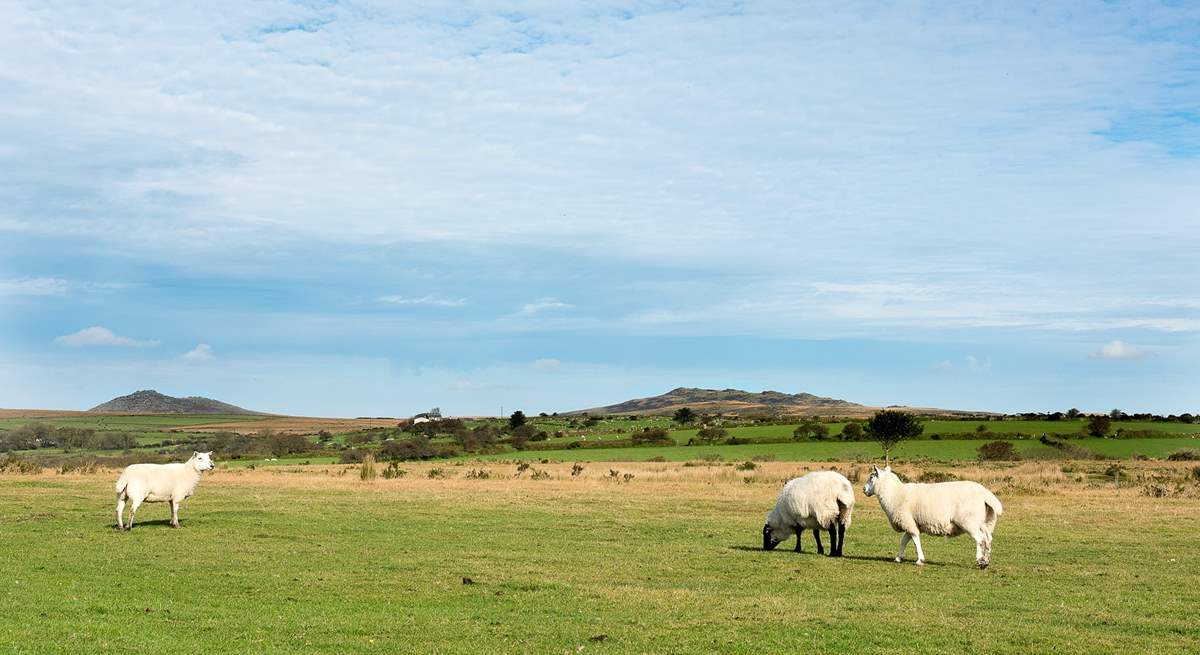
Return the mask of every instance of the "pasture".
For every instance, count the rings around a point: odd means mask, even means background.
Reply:
[[[570,464],[442,463],[400,465],[403,478],[360,482],[356,468],[331,465],[254,470],[222,468],[205,477],[195,497],[183,505],[181,530],[167,528],[168,507],[147,504],[131,534],[112,529],[112,473],[83,475],[0,475],[0,523],[7,555],[0,559],[0,644],[13,653],[150,652],[440,652],[444,653],[835,652],[1193,652],[1200,649],[1195,571],[1200,569],[1200,487],[1188,463],[1131,462],[1121,486],[1106,478],[1102,461],[932,468],[984,481],[1006,505],[996,536],[993,567],[974,569],[970,539],[926,539],[927,566],[892,563],[898,541],[874,500],[860,493],[842,560],[815,556],[810,534],[803,554],[792,553],[790,541],[771,553],[760,551],[762,521],[784,479],[828,464],[766,462],[749,469],[664,463],[587,464],[574,476]],[[839,463],[853,477],[866,471],[862,464]],[[1146,496],[1152,484],[1161,484],[1169,497]],[[913,477],[932,467],[904,466],[899,469]]]

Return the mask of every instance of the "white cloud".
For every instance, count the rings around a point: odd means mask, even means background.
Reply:
[[[107,328],[100,326],[92,326],[71,334],[57,337],[54,341],[61,345],[73,347],[104,346],[131,346],[138,347],[155,346],[159,342],[150,340],[139,340],[118,335]]]
[[[950,371],[955,368],[953,363],[949,360],[943,360],[938,362],[931,367],[935,370],[942,371]]]
[[[561,367],[562,363],[559,359],[553,358],[541,358],[534,360],[531,364],[532,368],[540,370],[555,370]]]
[[[0,280],[0,296],[64,296],[70,291],[71,285],[67,280],[44,277],[30,277],[5,280]]]
[[[379,297],[378,301],[383,303],[395,305],[417,305],[447,307],[458,307],[465,306],[468,302],[463,298],[446,298],[430,294],[420,297],[406,297],[399,295],[388,295]]]
[[[533,315],[548,311],[568,309],[573,308],[574,305],[560,301],[554,298],[544,298],[537,301],[524,304],[519,311],[519,315]]]
[[[991,370],[992,366],[992,357],[978,358],[973,355],[968,355],[966,359],[968,369],[973,372],[987,372]]]
[[[193,349],[182,355],[182,359],[192,361],[205,361],[214,359],[215,355],[210,345],[201,343]]]
[[[1133,360],[1143,358],[1151,354],[1151,350],[1129,344],[1119,340],[1113,340],[1103,346],[1091,355],[1093,359],[1116,360]]]

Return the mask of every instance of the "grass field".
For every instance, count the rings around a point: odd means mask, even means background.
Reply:
[[[860,496],[842,560],[792,552],[789,543],[770,553],[759,550],[761,525],[782,480],[810,467],[772,462],[749,472],[668,464],[624,464],[618,468],[635,476],[628,484],[608,480],[608,466],[589,467],[573,478],[565,465],[542,466],[552,480],[514,479],[515,466],[490,465],[491,480],[465,479],[464,473],[479,465],[441,466],[450,479],[429,479],[430,465],[406,466],[406,478],[365,483],[335,467],[267,471],[220,470],[208,476],[182,511],[183,529],[169,530],[165,505],[146,505],[132,534],[112,530],[111,475],[0,476],[0,516],[7,556],[0,559],[0,644],[11,653],[157,652],[431,652],[454,653],[503,652],[888,652],[1194,652],[1200,648],[1200,630],[1195,621],[1200,553],[1194,546],[1200,515],[1194,487],[1183,498],[1148,498],[1138,490],[1066,477],[1057,465],[1025,464],[1015,468],[958,469],[994,487],[1007,508],[997,530],[993,568],[972,569],[974,547],[967,539],[926,539],[927,567],[891,563],[897,541],[874,500]],[[1183,466],[1142,462],[1131,474],[1183,476]]]

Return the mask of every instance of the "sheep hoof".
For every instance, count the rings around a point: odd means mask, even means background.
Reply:
[[[896,557],[894,560],[895,563],[901,563],[902,561],[901,557]]]
[[[914,563],[918,566],[924,566],[925,563],[924,560],[919,560]]]
[[[989,564],[989,562],[985,560],[981,560],[977,562],[978,567],[982,570],[987,568]]]

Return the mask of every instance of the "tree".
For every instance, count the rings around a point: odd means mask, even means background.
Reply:
[[[1112,422],[1109,416],[1101,415],[1095,415],[1090,418],[1086,426],[1086,430],[1089,435],[1096,437],[1103,437],[1111,430]]]
[[[890,451],[902,441],[919,436],[923,431],[923,426],[915,416],[906,412],[891,410],[880,410],[868,422],[866,426],[866,432],[869,437],[880,444],[884,452],[886,463],[890,463]]]
[[[822,440],[828,437],[828,427],[816,420],[811,418],[803,421],[793,432],[793,438],[796,440],[806,440],[811,439]]]
[[[710,444],[725,438],[728,434],[725,429],[717,427],[704,427],[698,431],[696,437],[701,441]]]
[[[843,428],[840,435],[842,440],[849,441],[856,441],[862,438],[864,431],[862,424],[858,422],[849,422]]]
[[[526,423],[526,417],[522,410],[517,410],[512,413],[508,419],[509,427],[514,429],[523,425]]]
[[[675,441],[671,438],[665,429],[656,427],[646,427],[640,431],[636,431],[631,434],[630,440],[633,445],[675,445]]]
[[[1114,421],[1121,420],[1125,417],[1125,413],[1118,409],[1114,409],[1110,412],[1109,417]]]
[[[1073,420],[1078,418],[1081,414],[1080,410],[1076,408],[1071,408],[1065,413],[1068,418]]]
[[[688,407],[683,407],[676,410],[673,415],[673,421],[680,424],[688,424],[694,422],[696,418],[696,415],[694,411]]]

